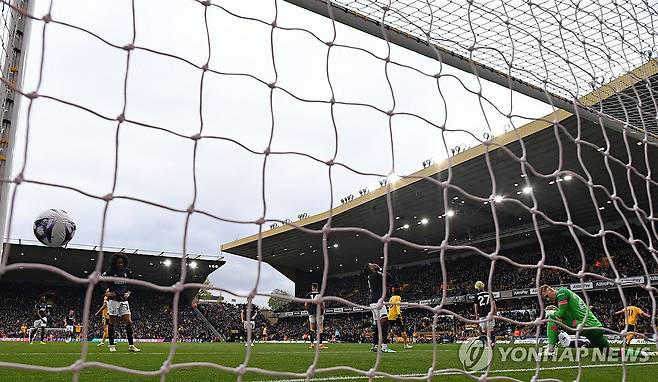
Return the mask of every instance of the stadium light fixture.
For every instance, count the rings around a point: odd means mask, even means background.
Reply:
[[[408,229],[409,228],[409,224],[404,224],[403,227],[404,229]]]
[[[518,183],[514,183],[514,186],[517,187],[518,187]]]
[[[168,260],[164,260],[163,263],[166,267],[169,267],[171,265],[171,261],[167,259]]]
[[[198,265],[196,261],[193,261],[189,263],[189,267],[193,269],[197,268]]]
[[[494,197],[494,201],[497,203],[498,203],[502,202],[503,198],[503,196],[501,195],[497,195]]]
[[[639,146],[642,146],[643,144],[643,142],[642,141],[638,141],[636,144]]]
[[[400,218],[400,216],[396,216],[395,219],[395,220],[399,220]]]
[[[428,223],[428,219],[426,218],[424,218],[420,220],[420,222],[423,226],[424,225]]]
[[[457,200],[459,197],[458,196],[454,196],[453,199],[453,200]]]
[[[449,217],[453,217],[455,214],[456,213],[452,210],[448,210],[448,212],[447,210],[445,216]]]
[[[606,207],[602,206],[597,209],[601,210],[604,210],[605,208]]]
[[[572,180],[572,175],[567,175],[562,178],[566,181],[568,181]]]
[[[556,181],[553,180],[549,181],[549,185],[553,185],[555,182]]]
[[[333,244],[334,249],[335,248],[338,248],[339,244],[338,246],[338,243],[337,243]]]
[[[523,188],[522,191],[524,194],[528,194],[532,193],[533,189],[532,187],[528,186],[527,186]]]

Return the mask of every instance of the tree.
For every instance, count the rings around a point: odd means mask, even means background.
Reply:
[[[207,278],[202,285],[205,286],[201,288],[198,292],[196,298],[198,300],[206,300],[213,299],[213,296],[209,290],[204,288],[204,287],[213,287],[213,286]]]
[[[268,302],[269,307],[273,310],[277,310],[289,304],[290,300],[281,297],[275,296],[271,296]],[[280,289],[275,289],[271,291],[271,295],[288,296],[293,296],[290,292]]]

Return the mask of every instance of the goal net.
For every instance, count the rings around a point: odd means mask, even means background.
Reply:
[[[576,355],[565,368],[540,358],[562,342],[626,355],[631,346],[641,358],[656,350],[657,218],[658,187],[653,170],[658,162],[658,70],[654,5],[647,1],[460,1],[382,0],[163,1],[156,6],[135,0],[109,5],[50,1],[28,8],[26,3],[3,1],[3,126],[17,126],[17,155],[0,158],[7,211],[8,238],[31,235],[32,204],[65,203],[80,211],[78,238],[100,248],[92,270],[82,278],[54,265],[1,261],[0,273],[44,269],[85,288],[81,338],[91,338],[92,300],[101,283],[118,280],[101,276],[106,246],[150,241],[179,252],[208,251],[208,237],[228,255],[256,275],[247,286],[237,270],[210,286],[185,280],[190,266],[185,260],[170,285],[157,285],[138,278],[121,281],[171,296],[171,345],[161,363],[149,370],[125,367],[106,359],[91,359],[87,341],[75,363],[54,367],[22,362],[0,362],[1,370],[22,369],[47,373],[68,372],[77,381],[85,371],[97,368],[146,377],[181,380],[186,370],[202,368],[215,378],[295,380],[388,378],[396,380],[444,378],[577,379],[595,372],[634,368],[643,364],[626,358],[588,360]],[[346,356],[336,363],[326,361],[319,345],[304,365],[260,363],[249,346],[238,366],[215,359],[178,361],[184,292],[202,287],[246,299],[250,316],[253,301],[282,300],[269,336],[281,341],[307,339],[309,304],[326,310],[325,324],[337,341],[375,342],[367,368]],[[389,294],[401,293],[405,332],[417,343],[427,342],[421,361],[390,369],[388,320],[373,320],[383,308],[394,308]],[[15,77],[14,42],[24,19],[32,25],[31,53],[20,83]],[[273,294],[271,266],[295,282],[295,296]],[[6,104],[13,87],[23,97],[22,118]],[[246,341],[263,337],[256,327],[246,322]],[[383,274],[381,287],[364,284],[370,273]],[[317,281],[320,298],[309,300],[303,292]],[[640,306],[648,316],[629,320],[631,306]],[[222,325],[220,311],[203,317],[211,325]],[[3,148],[15,139],[3,136]],[[13,160],[13,171],[3,169]]]

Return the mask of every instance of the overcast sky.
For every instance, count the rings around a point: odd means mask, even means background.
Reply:
[[[337,106],[334,111],[339,147],[335,143],[329,104],[301,102],[278,90],[273,95],[274,127],[271,150],[302,152],[327,161],[337,149],[337,160],[361,172],[409,174],[419,169],[424,159],[446,157],[440,130],[416,117],[395,116],[392,122],[395,162],[393,169],[387,116],[366,107]],[[33,105],[25,177],[70,186],[98,196],[110,193],[113,180],[116,124],[74,107],[38,98]],[[114,118],[122,111],[126,53],[77,30],[49,23],[46,34],[43,80],[39,93],[57,97]],[[397,65],[389,65],[388,73],[395,98],[395,111],[411,113],[450,129],[465,129],[480,137],[485,132],[499,133],[511,122],[489,107],[481,108],[476,97],[463,88],[478,90],[476,78],[399,47],[391,46],[391,59],[427,72],[458,76],[440,78],[440,93],[436,80]],[[192,140],[125,122],[120,129],[117,193],[185,210],[193,202]],[[199,132],[199,88],[201,71],[181,61],[138,50],[132,53],[128,80],[126,117],[188,136]],[[254,155],[233,143],[203,138],[197,152],[197,208],[227,219],[254,221],[263,213],[262,155]],[[206,74],[203,95],[204,134],[231,138],[254,150],[263,151],[269,143],[271,124],[269,87],[249,77]],[[136,45],[171,54],[202,66],[208,57],[203,6],[191,0],[136,1]],[[330,201],[327,167],[303,156],[286,155],[269,157],[265,177],[266,219],[291,219],[303,212],[314,214],[329,209]],[[275,81],[270,40],[271,28],[261,23],[237,18],[214,6],[208,9],[211,51],[210,68],[216,71],[251,74],[267,83]],[[105,235],[105,245],[153,250],[182,252],[185,215],[133,201],[113,200],[110,205]],[[277,85],[302,98],[328,101],[331,96],[326,68],[327,48],[306,32],[276,30],[273,35],[274,57],[278,76]],[[103,202],[71,191],[22,183],[18,189],[11,237],[33,240],[32,223],[37,214],[48,208],[64,208],[74,217],[78,228],[74,243],[95,245],[100,242]],[[370,104],[386,111],[393,107],[384,62],[356,49],[332,48],[329,60],[329,77],[338,101]],[[54,1],[52,18],[84,28],[121,47],[132,40],[130,1]],[[195,214],[191,220],[187,252],[219,256],[219,245],[257,232],[257,225],[226,223]],[[255,285],[256,262],[222,253],[228,263],[210,276],[212,284],[243,293]],[[310,30],[325,42],[332,39],[332,21],[279,0],[277,25]],[[365,177],[336,166],[333,172],[334,203],[363,187],[377,183],[380,177]],[[216,2],[234,13],[271,22],[274,18],[274,0],[232,0]],[[362,48],[382,58],[387,53],[385,41],[337,24],[337,42]],[[35,90],[39,66],[43,23],[36,22],[33,29],[25,80],[26,92]],[[550,111],[546,105],[519,95],[514,95],[512,113],[533,118]],[[276,287],[294,291],[292,282],[266,265],[258,289],[267,293]],[[483,81],[483,94],[505,112],[510,111],[508,90]],[[18,132],[14,166],[15,173],[22,165],[26,112],[23,108]],[[450,132],[445,135],[448,147],[475,141],[465,133]],[[45,15],[49,1],[37,0],[36,15]]]

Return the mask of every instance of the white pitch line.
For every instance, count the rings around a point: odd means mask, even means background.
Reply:
[[[310,381],[319,382],[323,381],[344,380],[369,379],[369,377],[362,375],[357,376],[345,376],[323,377],[319,377],[307,379],[303,378],[295,379],[279,379],[259,380],[254,382],[303,382]],[[513,369],[506,369],[490,370],[489,374],[498,373],[536,372],[537,368],[525,368],[523,369],[515,368]],[[622,363],[616,363],[614,364],[604,364],[582,365],[581,368],[596,368],[621,367]],[[561,370],[566,369],[573,369],[577,367],[577,365],[573,365],[571,366],[556,366],[539,368],[539,371]],[[658,365],[658,361],[656,362],[632,363],[626,363],[626,367],[635,366]],[[438,371],[433,373],[433,376],[454,375],[461,375],[464,373],[456,372],[442,372]],[[422,377],[427,376],[427,373],[417,373],[415,374],[405,374],[393,375],[400,377]],[[392,377],[379,375],[374,377],[375,379],[388,378]],[[465,372],[468,374],[485,374],[482,372]]]

